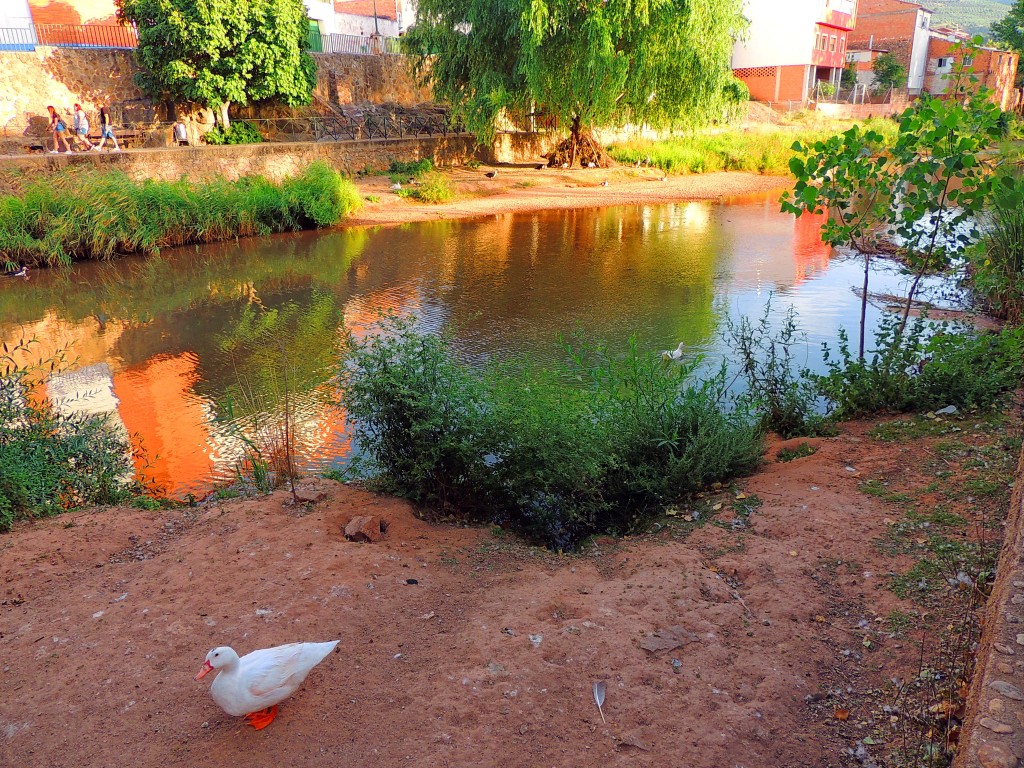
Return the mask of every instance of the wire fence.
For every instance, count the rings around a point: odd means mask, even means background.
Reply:
[[[138,33],[133,25],[92,25],[36,24],[24,27],[0,27],[0,51],[31,51],[37,46],[48,46],[69,48],[132,49],[138,46]],[[362,55],[401,54],[400,38],[373,35],[369,37],[343,34],[322,34],[316,31],[311,31],[308,39],[310,51],[316,53],[334,53]]]

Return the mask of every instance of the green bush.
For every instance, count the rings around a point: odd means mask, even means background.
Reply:
[[[397,192],[401,197],[417,199],[422,202],[436,204],[448,202],[454,197],[454,193],[449,182],[445,176],[437,172],[431,172],[423,176],[421,183],[417,186],[405,188]]]
[[[391,492],[474,519],[506,524],[554,548],[569,549],[596,532],[625,532],[663,505],[709,485],[753,470],[761,459],[762,436],[743,410],[727,410],[724,371],[704,382],[694,382],[692,366],[668,364],[638,353],[634,344],[624,358],[611,357],[602,347],[581,348],[562,366],[546,370],[522,362],[488,365],[480,372],[460,363],[448,339],[418,333],[408,322],[389,319],[380,334],[361,340],[351,339],[341,379],[343,403],[354,424],[356,442],[372,457],[377,482]]]
[[[875,348],[861,360],[851,353],[847,334],[841,329],[837,355],[824,347],[828,374],[813,377],[821,394],[828,399],[835,417],[845,419],[882,412],[926,411],[951,405],[961,408],[991,408],[1005,392],[1019,386],[1024,370],[1024,328],[995,334],[953,333],[943,325],[929,336],[925,320],[919,317],[900,334],[898,317],[886,314],[875,334]]]
[[[163,247],[220,240],[334,224],[361,203],[353,184],[321,161],[312,164],[302,174],[279,185],[257,175],[233,181],[217,179],[208,182],[133,180],[121,171],[68,172],[28,184],[22,195],[0,195],[0,259],[9,262],[56,265],[83,259],[109,259],[125,253],[156,253]]]
[[[417,161],[392,161],[387,172],[388,175],[392,182],[402,184],[406,183],[411,179],[418,179],[435,170],[435,166],[433,160],[429,158],[424,158]]]
[[[216,126],[210,131],[203,135],[203,139],[206,144],[213,145],[233,145],[259,143],[264,141],[262,134],[254,125],[243,120],[233,121],[227,131],[223,130],[221,126]]]
[[[92,416],[66,416],[48,407],[35,405],[30,400],[19,376],[5,375],[0,381],[0,531],[9,530],[14,521],[56,514],[69,509],[90,504],[114,503],[128,499],[138,490],[132,481],[133,469],[129,444],[108,426],[104,418]]]

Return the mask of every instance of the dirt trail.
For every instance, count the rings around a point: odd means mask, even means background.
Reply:
[[[817,454],[784,464],[772,463],[740,486],[764,502],[738,525],[730,490],[715,525],[670,520],[656,534],[622,541],[602,539],[581,556],[561,556],[531,548],[504,532],[424,523],[406,503],[321,480],[330,496],[309,509],[287,506],[285,494],[169,513],[107,508],[20,526],[0,539],[0,766],[52,768],[102,766],[523,766],[840,766],[842,749],[874,722],[833,680],[871,687],[916,653],[875,628],[897,602],[882,576],[899,565],[871,543],[886,531],[886,506],[857,488],[867,475],[920,462],[917,444],[878,446],[855,424],[845,436],[820,441]],[[343,640],[266,730],[257,733],[215,707],[203,682],[192,681],[208,648],[227,643],[242,652],[293,640]],[[357,514],[381,515],[392,523],[384,542],[352,544],[341,537],[342,525]],[[672,631],[682,645],[674,650],[647,651],[640,644],[658,629]],[[607,681],[604,725],[591,696],[592,683]],[[850,706],[856,714],[843,724],[831,717],[838,706]],[[860,646],[865,631],[875,639],[870,652]]]

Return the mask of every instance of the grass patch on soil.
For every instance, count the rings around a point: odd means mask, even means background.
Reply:
[[[885,467],[859,485],[861,491],[887,504],[886,533],[875,543],[881,553],[901,564],[885,576],[888,589],[902,604],[875,620],[889,631],[893,652],[902,647],[907,657],[891,667],[882,662],[886,682],[881,688],[856,692],[860,724],[869,726],[852,732],[862,756],[901,768],[948,767],[955,749],[981,627],[981,612],[993,583],[1010,490],[1021,448],[1019,402],[998,414],[980,417],[972,413],[943,417],[900,418],[879,424],[868,433],[874,440],[889,446],[890,457]]]
[[[798,459],[810,456],[817,452],[817,448],[814,447],[809,443],[805,441],[791,448],[784,448],[779,450],[776,455],[777,462],[786,463]]]

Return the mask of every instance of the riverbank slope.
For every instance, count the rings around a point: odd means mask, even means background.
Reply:
[[[775,444],[761,472],[737,485],[676,510],[641,538],[595,540],[581,555],[559,555],[536,549],[499,529],[426,521],[406,502],[323,480],[304,480],[308,504],[291,504],[288,492],[170,511],[100,509],[18,526],[0,539],[0,684],[0,763],[21,766],[213,766],[296,764],[311,766],[590,766],[636,760],[638,765],[713,767],[732,765],[836,766],[849,764],[844,750],[860,747],[881,760],[935,700],[899,694],[908,725],[890,712],[899,693],[890,680],[917,680],[924,638],[928,665],[950,635],[942,606],[951,602],[943,571],[925,592],[912,585],[899,598],[892,587],[924,555],[937,534],[965,543],[1006,514],[1006,486],[1019,450],[1019,407],[1010,416],[909,418],[845,425],[839,437],[807,441],[814,453],[783,462]],[[194,677],[208,648],[229,643],[241,652],[298,640],[323,641],[342,641],[265,731],[256,732],[218,709]],[[387,535],[377,543],[352,543],[341,535],[346,523],[362,514],[387,520]],[[954,515],[922,517],[936,500],[961,499],[972,494]],[[593,702],[592,685],[606,682],[605,723]],[[980,495],[979,457],[989,472],[989,496]]]

